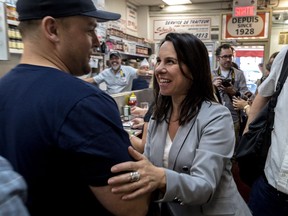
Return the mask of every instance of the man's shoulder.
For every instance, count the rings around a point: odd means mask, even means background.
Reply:
[[[233,67],[232,68],[234,72],[236,77],[238,77],[238,79],[241,79],[246,81],[245,76],[243,71]]]
[[[245,73],[241,70],[233,67],[232,68],[235,73],[243,73],[243,74]]]

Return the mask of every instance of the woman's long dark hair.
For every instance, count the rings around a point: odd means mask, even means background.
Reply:
[[[216,101],[213,92],[213,85],[212,83],[208,52],[206,47],[202,41],[193,35],[188,33],[168,33],[165,38],[160,44],[160,48],[165,41],[170,41],[173,45],[176,52],[179,65],[181,71],[184,76],[189,79],[192,77],[191,85],[184,100],[182,102],[180,112],[179,125],[183,125],[189,122],[196,114],[201,106],[203,101]],[[164,96],[159,93],[160,89],[155,77],[154,75],[154,85],[153,83],[155,103],[154,110],[154,118],[158,123],[164,120],[168,122],[168,114],[172,107],[172,100],[171,96]],[[184,73],[183,69],[183,65],[186,65],[190,73],[190,76]],[[155,67],[157,67],[157,63]]]

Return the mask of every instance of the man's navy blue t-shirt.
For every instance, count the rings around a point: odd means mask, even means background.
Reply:
[[[124,161],[131,160],[127,150],[130,144],[128,136],[123,129],[117,105],[111,97],[96,87],[57,69],[32,65],[20,64],[0,79],[0,154],[7,158],[13,166],[25,179],[28,185],[28,200],[27,205],[31,215],[110,215],[107,211],[101,206],[88,186],[102,186],[107,185],[107,179],[112,176],[110,169],[112,165]]]

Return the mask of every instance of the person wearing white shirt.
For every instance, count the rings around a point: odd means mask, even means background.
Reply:
[[[253,216],[288,216],[288,135],[287,131],[288,125],[287,107],[288,101],[288,89],[287,80],[286,80],[280,93],[275,110],[274,129],[271,135],[271,144],[266,161],[264,172],[266,174],[258,178],[254,184],[253,184],[248,205],[252,211]],[[275,91],[276,89],[277,82],[279,78],[288,46],[287,46],[282,49],[273,62],[270,74],[259,87],[257,95],[253,102],[249,115],[248,121],[244,133],[248,130],[248,125],[256,116],[261,109],[268,101]]]

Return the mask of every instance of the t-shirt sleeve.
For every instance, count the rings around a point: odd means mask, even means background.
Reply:
[[[287,50],[288,50],[288,47],[283,47],[280,52],[275,58],[273,62],[269,76],[264,80],[261,84],[258,89],[259,94],[264,97],[268,97],[272,96],[276,89],[277,84],[279,77],[281,73],[282,68]]]
[[[107,179],[113,175],[110,171],[112,165],[133,159],[128,155],[128,147],[130,144],[129,138],[127,133],[123,128],[118,108],[114,100],[110,96],[105,93],[97,93],[99,94],[92,95],[81,100],[74,106],[67,116],[60,131],[59,140],[60,147],[71,153],[73,162],[70,163],[75,164],[75,172],[79,172],[80,178],[88,184],[94,186],[98,186],[107,185]]]

